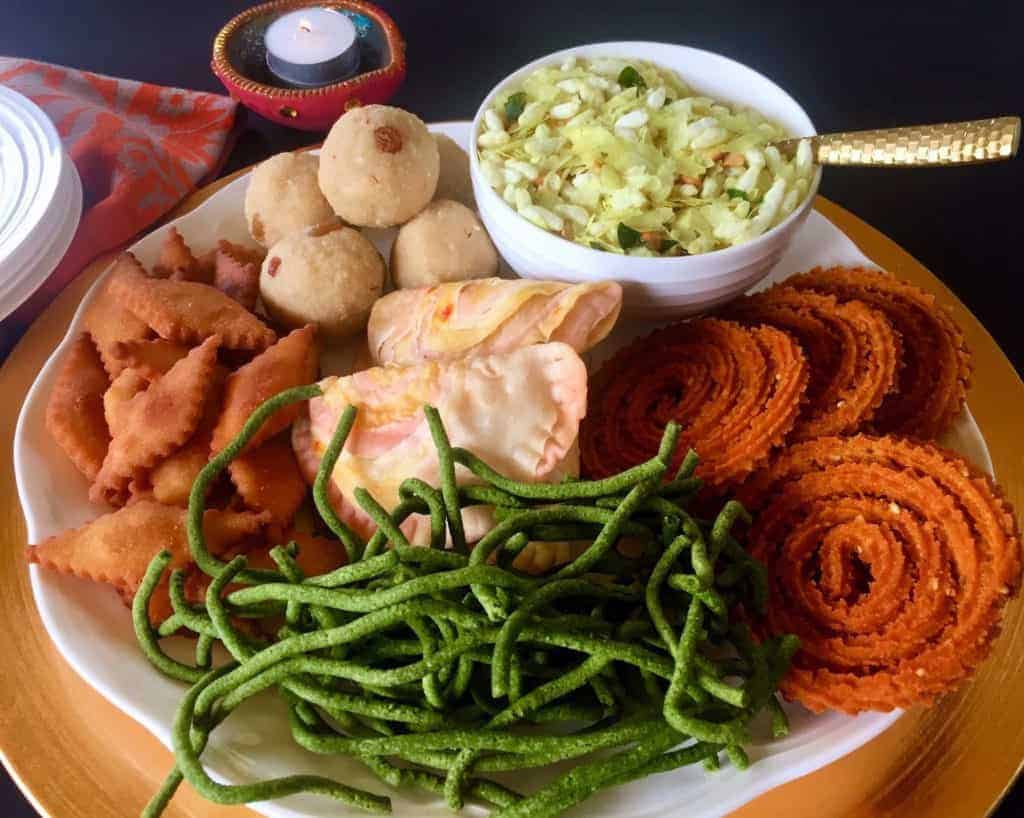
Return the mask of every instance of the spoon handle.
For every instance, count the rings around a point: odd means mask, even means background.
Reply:
[[[1021,117],[1010,116],[981,120],[824,134],[809,138],[814,159],[819,165],[884,166],[936,166],[983,163],[1009,159],[1016,154],[1020,143]],[[793,156],[800,139],[789,139],[774,143],[783,154]]]

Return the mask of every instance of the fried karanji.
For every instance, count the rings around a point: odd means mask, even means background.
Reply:
[[[166,233],[162,245],[159,259],[152,269],[152,274],[159,278],[170,278],[183,281],[199,281],[203,283],[210,283],[205,277],[203,267],[193,254],[178,230],[172,226]]]
[[[166,373],[176,363],[189,352],[188,346],[161,338],[144,340],[117,341],[111,344],[110,354],[125,367],[132,369],[148,380],[152,380]]]
[[[753,625],[763,637],[794,632],[803,645],[781,687],[786,696],[817,712],[833,709],[852,714],[866,710],[886,710],[930,703],[966,679],[989,654],[1007,602],[1020,589],[1021,541],[1012,508],[990,479],[959,456],[936,446],[893,437],[823,437],[788,447],[738,491],[738,497],[755,516],[748,538],[750,554],[767,566],[770,602],[764,618],[753,617]]]
[[[703,319],[677,324],[658,330],[622,349],[602,367],[594,379],[588,413],[581,430],[580,444],[583,474],[603,478],[654,455],[666,422],[675,421],[682,425],[681,439],[702,457],[698,474],[712,489],[721,489],[740,480],[768,458],[772,449],[780,445],[795,423],[808,379],[808,367],[802,351],[790,335],[769,326],[751,328],[716,319]]]
[[[265,400],[284,389],[309,383],[316,379],[319,361],[314,326],[308,326],[294,331],[230,375],[226,384],[224,407],[213,434],[213,449],[218,452],[237,434],[253,411]],[[284,409],[268,423],[250,443],[250,450],[288,427],[300,413],[300,406],[291,406]]]
[[[310,577],[322,575],[346,564],[347,560],[346,552],[340,542],[336,540],[314,535],[294,529],[289,529],[281,533],[281,537],[275,538],[280,541],[274,544],[285,544],[293,541],[298,547],[295,557],[295,564],[305,577]],[[273,537],[268,543],[251,549],[245,552],[248,566],[252,568],[273,570],[276,566],[269,554],[273,547]]]
[[[102,516],[82,527],[64,532],[28,549],[29,561],[66,573],[118,586],[137,587],[152,556],[166,548],[172,555],[172,562],[177,568],[185,565],[190,559],[185,527],[186,509],[170,507],[150,500],[143,500]],[[256,533],[266,520],[260,515],[247,512],[226,512],[211,508],[206,513],[204,527],[218,553],[244,536]]]
[[[447,426],[453,445],[470,449],[496,468],[519,479],[537,483],[556,481],[574,473],[573,447],[586,406],[586,367],[574,350],[564,343],[531,345],[508,353],[474,357],[449,363],[427,362],[405,367],[376,367],[341,378],[329,377],[320,382],[323,395],[309,401],[310,437],[297,444],[313,447],[298,454],[308,474],[310,461],[318,465],[347,406],[358,407],[360,417],[332,471],[332,480],[344,499],[339,514],[358,534],[369,536],[376,526],[372,517],[358,498],[361,489],[385,506],[399,503],[402,478],[412,476],[432,486],[438,483],[440,467],[421,406],[435,403]],[[418,513],[407,518],[405,530],[411,542],[424,542],[426,518]],[[478,478],[460,472],[459,483],[479,482]]]
[[[185,524],[186,509],[166,506],[151,500],[142,500],[129,506],[99,517],[84,526],[61,533],[27,549],[26,555],[29,562],[63,573],[112,585],[127,600],[134,595],[153,556],[165,550],[171,554],[171,563],[179,569],[191,562]],[[264,516],[248,512],[236,512],[211,509],[204,512],[203,527],[213,552],[223,553],[227,548],[260,531],[266,520]],[[152,600],[149,609],[154,622],[160,622],[170,609],[165,586],[157,599]]]
[[[126,409],[133,398],[148,387],[149,381],[139,370],[132,368],[126,368],[121,371],[110,383],[102,398],[105,418],[111,437],[123,429],[126,416]],[[104,448],[104,458],[107,453]]]
[[[196,477],[210,459],[210,436],[208,432],[204,435],[197,429],[190,440],[151,469],[145,477],[145,486],[154,499],[163,504],[183,507],[187,506],[190,491]]]
[[[455,360],[466,356],[505,352],[527,345],[552,341],[564,342],[582,354],[604,339],[618,320],[622,302],[622,287],[613,281],[579,284],[521,279],[484,278],[413,289],[396,290],[376,301],[370,315],[367,331],[370,353],[377,364],[412,364],[427,360]]]
[[[259,294],[259,285],[260,263],[252,255],[230,243],[221,241],[215,255],[213,282],[214,286],[250,311],[255,309]]]
[[[192,485],[201,470],[208,462],[212,454],[212,434],[223,405],[224,383],[228,374],[225,367],[218,365],[207,387],[204,403],[203,415],[194,432],[187,442],[152,468],[146,476],[145,484],[153,498],[168,505],[187,506]]]
[[[88,331],[75,339],[63,362],[46,406],[46,429],[90,483],[90,498],[95,502],[124,507],[75,532],[68,532],[30,550],[29,559],[47,567],[111,583],[128,602],[142,577],[134,569],[164,546],[188,562],[181,521],[194,480],[213,455],[213,434],[225,407],[226,362],[237,368],[276,337],[253,310],[258,307],[252,295],[261,254],[227,241],[197,257],[174,228],[167,232],[156,264],[150,273],[128,252],[121,255],[86,309],[83,321]],[[225,480],[217,496],[226,519],[247,520],[245,532],[229,539],[232,547],[261,547],[273,533],[263,526],[289,524],[306,491],[286,438],[251,463],[241,457],[236,468],[240,491]],[[299,333],[299,357],[278,354],[277,364],[305,382],[316,378],[316,356],[310,333]],[[150,611],[155,618],[170,611],[165,592]],[[230,290],[245,306],[204,282]],[[235,346],[227,347],[217,330],[224,330]]]
[[[152,278],[137,264],[120,264],[111,271],[108,288],[111,295],[164,339],[191,344],[198,343],[214,335],[220,336],[224,347],[235,350],[259,351],[274,343],[275,335],[259,318],[236,301],[213,286],[190,281]]]
[[[90,491],[90,498],[95,502],[123,499],[129,483],[140,471],[150,468],[186,442],[196,429],[202,414],[206,391],[217,365],[217,351],[220,344],[219,336],[214,335],[173,366],[163,377],[129,400],[123,409],[123,417]]]
[[[80,334],[72,344],[53,386],[46,410],[45,423],[48,432],[78,469],[90,480],[94,479],[101,468],[111,437],[104,411],[104,395],[111,384],[96,348],[87,334]]]
[[[234,459],[229,468],[230,477],[244,505],[251,510],[266,512],[273,523],[289,526],[307,494],[307,485],[301,473],[292,449],[288,432],[284,432]]]
[[[132,273],[143,269],[129,252],[119,256],[107,278],[86,308],[82,319],[84,331],[88,333],[96,345],[104,365],[111,378],[115,378],[126,365],[114,353],[115,345],[119,343],[144,340],[152,337],[154,333],[145,321],[127,308],[112,292],[113,275],[120,270],[127,270]]]

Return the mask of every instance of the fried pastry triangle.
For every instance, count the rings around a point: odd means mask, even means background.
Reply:
[[[97,350],[87,334],[81,334],[72,345],[50,394],[46,409],[45,422],[48,431],[78,469],[92,481],[100,469],[110,443],[110,433],[104,415],[104,394],[108,389],[110,382]]]
[[[169,372],[129,401],[90,494],[94,502],[105,501],[120,505],[126,500],[129,482],[142,470],[150,468],[161,459],[185,443],[194,432],[202,416],[209,383],[217,363],[217,351],[220,341],[219,336],[213,336],[172,367]]]
[[[111,275],[109,293],[157,332],[162,338],[187,344],[198,343],[214,335],[220,335],[225,348],[241,350],[263,350],[275,341],[275,334],[254,315],[228,296],[211,286],[193,282],[147,278],[141,271],[126,264],[118,267]]]
[[[315,340],[315,329],[312,325],[294,331],[228,377],[225,395],[224,407],[213,436],[213,450],[217,452],[224,448],[240,430],[253,411],[265,400],[285,389],[310,383],[317,378],[318,357]],[[300,410],[300,404],[293,404],[274,415],[252,439],[248,447],[250,451],[286,428],[294,421]]]

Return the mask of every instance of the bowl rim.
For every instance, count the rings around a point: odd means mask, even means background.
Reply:
[[[605,41],[583,44],[549,53],[519,67],[505,76],[486,93],[471,122],[470,171],[481,212],[484,206],[480,195],[489,206],[498,205],[514,216],[527,228],[527,235],[553,253],[576,256],[579,261],[599,255],[607,258],[608,252],[577,243],[534,225],[505,202],[482,176],[479,166],[479,154],[475,139],[485,112],[499,92],[516,76],[550,63],[595,48],[615,48],[642,54],[645,47],[667,48],[699,54],[729,63],[741,71],[752,74],[772,87],[809,125],[808,138],[818,133],[811,118],[797,100],[776,82],[755,69],[730,57],[711,51],[681,44],[656,41],[629,40],[625,41]],[[806,196],[788,217],[756,238],[738,245],[687,256],[658,257],[616,256],[625,263],[649,267],[651,272],[680,274],[687,264],[694,265],[699,261],[706,263],[713,259],[726,265],[729,261],[748,263],[761,255],[758,248],[775,240],[801,220],[812,205],[820,185],[823,170],[819,165],[813,176]],[[681,71],[683,82],[688,81]]]

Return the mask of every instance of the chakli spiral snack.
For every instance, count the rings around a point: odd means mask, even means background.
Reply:
[[[808,359],[809,377],[806,397],[790,439],[803,440],[825,435],[848,434],[858,431],[872,418],[883,399],[893,388],[900,359],[901,346],[899,338],[884,315],[878,310],[856,301],[839,304],[833,296],[777,285],[764,292],[738,300],[725,309],[724,317],[750,325],[766,324],[788,332],[797,339]]]
[[[803,645],[780,689],[815,712],[833,708],[852,714],[866,710],[888,710],[929,702],[963,682],[986,657],[999,630],[1004,605],[1020,589],[1021,541],[1011,507],[990,479],[954,453],[926,444],[890,437],[821,438],[788,447],[740,489],[738,496],[755,515],[748,537],[749,553],[767,566],[770,601],[765,617],[752,620],[760,637],[795,632]]]
[[[744,478],[785,438],[795,422],[808,379],[808,367],[799,346],[788,334],[770,327],[749,328],[727,320],[705,319],[676,324],[639,339],[609,360],[595,377],[587,416],[581,428],[582,471],[591,478],[610,475],[654,454],[666,422],[680,422],[682,445],[699,451],[701,463],[696,474],[715,489]]]
[[[902,339],[902,362],[898,372],[896,388],[883,402],[873,419],[873,427],[877,432],[901,434],[924,439],[933,439],[946,431],[963,408],[970,376],[971,363],[962,332],[946,309],[936,302],[934,296],[883,271],[860,268],[835,267],[815,269],[787,280],[788,286],[831,294],[843,302],[858,300],[883,312]]]

